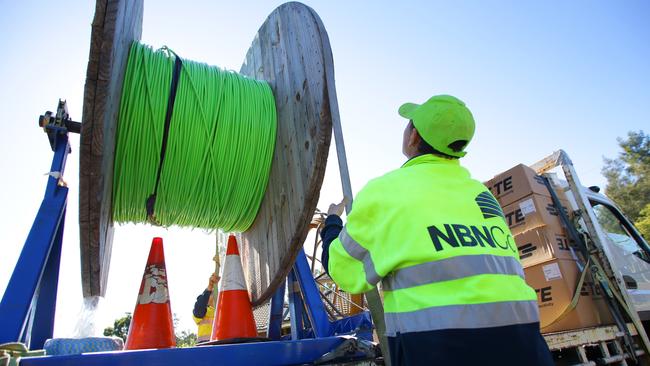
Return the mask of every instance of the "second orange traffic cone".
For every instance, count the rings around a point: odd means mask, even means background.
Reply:
[[[153,239],[152,244],[143,276],[136,305],[131,322],[125,347],[128,350],[136,349],[167,348],[176,346],[168,288],[162,238],[157,237]]]
[[[221,284],[219,288],[217,311],[215,315],[211,340],[221,340],[237,338],[250,338],[257,337],[257,330],[247,289],[236,239],[233,235],[229,235],[226,256]]]

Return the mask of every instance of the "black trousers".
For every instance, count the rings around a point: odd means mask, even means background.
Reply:
[[[388,339],[392,366],[413,365],[456,365],[460,366],[471,365],[528,366],[553,366],[552,356],[539,330],[539,323],[533,323],[500,327],[471,329],[450,329],[424,332],[402,333]]]

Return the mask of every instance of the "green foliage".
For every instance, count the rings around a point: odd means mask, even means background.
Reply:
[[[620,222],[616,216],[614,216],[608,208],[599,204],[593,207],[593,208],[599,223],[602,227],[607,233],[614,233],[626,235],[621,226]]]
[[[114,336],[122,338],[125,343],[127,337],[129,328],[132,318],[131,313],[125,313],[125,316],[115,320],[113,327],[109,327],[105,328],[103,332],[104,336]]]
[[[197,342],[197,334],[194,333],[186,330],[184,330],[179,333],[175,333],[176,339],[176,345],[178,348],[182,348],[191,347],[195,346]]]
[[[650,204],[649,202],[641,212],[640,216],[635,225],[640,232],[642,236],[647,240],[645,241],[650,241]]]
[[[197,334],[190,331],[184,330],[180,332],[176,331],[179,327],[179,320],[175,312],[173,315],[173,323],[175,331],[176,346],[179,348],[183,348],[192,347],[196,345],[197,341]]]
[[[650,136],[641,131],[629,131],[626,139],[617,139],[622,151],[616,159],[604,159],[605,165],[602,171],[607,180],[606,195],[611,198],[636,225],[641,217],[641,212],[650,202]]]

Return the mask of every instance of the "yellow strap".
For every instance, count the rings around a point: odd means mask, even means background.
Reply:
[[[11,354],[23,354],[28,352],[28,350],[24,344],[23,343],[15,342],[10,342],[12,343],[8,343],[0,344],[0,350],[4,351]]]
[[[585,265],[583,269],[580,277],[576,286],[576,288],[571,301],[563,311],[558,317],[548,324],[541,327],[542,332],[546,328],[550,327],[550,326],[555,324],[560,321],[564,318],[577,306],[586,275],[588,269],[591,261],[591,256]]]
[[[36,350],[32,351],[28,350],[26,346],[22,343],[17,342],[8,343],[0,344],[0,366],[17,366],[19,361],[21,357],[44,356],[46,351],[42,350]]]
[[[607,283],[608,287],[606,290],[610,298],[615,298],[623,308],[631,319],[635,319],[632,316],[631,311],[623,299],[620,293],[618,293],[608,277],[603,275],[605,272],[604,270],[598,261],[594,260],[595,263],[598,268],[598,274],[596,274],[599,280],[603,280]]]

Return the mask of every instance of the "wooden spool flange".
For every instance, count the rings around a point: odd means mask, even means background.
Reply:
[[[339,118],[333,79],[333,65],[328,36],[317,14],[310,8],[300,3],[292,2],[280,6],[272,12],[256,34],[240,72],[245,75],[269,82],[275,97],[278,119],[276,145],[268,187],[256,219],[251,228],[242,234],[241,250],[242,260],[252,299],[255,305],[266,301],[286,277],[308,233],[309,225],[318,200],[326,165],[331,135],[332,117]],[[123,77],[130,43],[141,38],[142,0],[98,0],[91,40],[91,49],[85,93],[81,145],[80,194],[80,212],[83,296],[104,295],[110,260],[113,226],[111,212],[112,175],[116,125]]]
[[[82,124],[80,143],[80,186],[79,209],[82,285],[84,297],[105,295],[112,249],[113,227],[111,208],[115,132],[124,75],[131,43],[141,38],[143,11],[143,0],[116,1],[108,0],[97,0],[95,14],[92,25],[90,51],[84,93]]]

